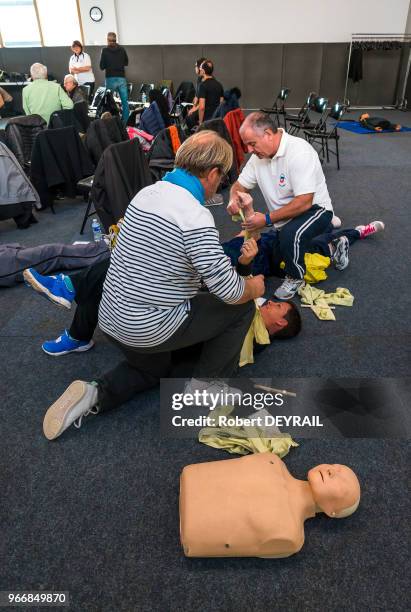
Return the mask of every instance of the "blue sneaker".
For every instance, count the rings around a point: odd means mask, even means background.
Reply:
[[[84,352],[90,349],[94,346],[93,340],[88,341],[79,341],[71,338],[67,330],[65,330],[63,334],[55,340],[47,341],[42,344],[43,351],[49,355],[54,356],[59,356],[74,352]]]
[[[56,276],[48,276],[42,275],[32,268],[29,268],[23,271],[23,276],[26,284],[57,305],[70,309],[75,296],[75,292],[69,277],[63,274],[60,274]]]

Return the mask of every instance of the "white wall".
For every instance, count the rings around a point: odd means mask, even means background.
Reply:
[[[116,15],[116,9],[114,0],[81,0],[79,2],[84,34],[84,43],[86,46],[91,45],[102,45],[106,44],[106,38],[107,32],[111,31],[118,32],[118,27]],[[97,23],[92,21],[89,15],[90,8],[97,6],[103,11],[103,19]],[[136,43],[128,43],[132,44]]]
[[[349,42],[351,33],[404,33],[409,7],[409,0],[301,0],[208,0],[193,2],[186,0],[80,0],[86,44],[101,44],[105,42],[105,35],[117,23],[119,40],[121,44],[136,45],[283,43],[326,42]],[[105,16],[100,24],[92,24],[88,13],[90,6],[101,6]]]

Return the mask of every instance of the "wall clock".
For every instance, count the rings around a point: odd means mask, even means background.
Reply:
[[[95,22],[99,22],[101,21],[103,17],[103,13],[101,9],[99,7],[95,6],[91,8],[89,12],[90,18]]]

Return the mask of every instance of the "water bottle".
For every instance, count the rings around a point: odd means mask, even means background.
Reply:
[[[145,104],[146,104],[147,98],[146,94],[144,91],[141,96],[142,103]]]
[[[100,224],[96,218],[92,220],[92,229],[94,241],[97,242],[101,241],[102,237],[102,233]]]

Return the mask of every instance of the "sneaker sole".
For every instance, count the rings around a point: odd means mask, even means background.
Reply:
[[[60,298],[52,294],[47,288],[40,284],[30,272],[27,269],[23,271],[23,276],[25,281],[29,286],[55,304],[63,307],[67,309],[71,309],[71,302],[70,302],[64,298]]]
[[[334,256],[334,265],[337,270],[341,271],[347,268],[349,264],[349,242],[347,238],[345,236],[345,240],[342,243],[342,247],[338,249],[338,253],[340,254],[342,250],[342,257],[344,260],[341,264],[340,259],[341,258],[337,258],[338,260],[336,263],[335,261],[337,250]]]
[[[45,349],[42,344],[42,350],[47,354],[54,357],[62,356],[68,354],[75,352],[85,352],[91,349],[94,345],[94,341],[90,341],[86,346],[80,347],[71,350],[63,351],[56,353],[50,352]]]
[[[46,412],[43,422],[43,431],[45,436],[48,440],[52,440],[58,437],[65,429],[65,421],[71,409],[83,398],[86,393],[86,384],[82,381],[74,381],[58,399]]]
[[[277,295],[277,292],[274,292],[274,297],[279,300],[286,301],[290,300],[298,294],[298,290],[306,285],[305,284],[300,286],[293,294],[286,296],[288,297]]]

